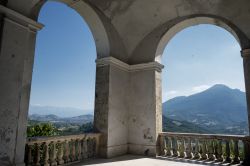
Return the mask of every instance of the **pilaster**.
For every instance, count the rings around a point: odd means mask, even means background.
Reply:
[[[248,119],[248,123],[249,127],[248,128],[250,133],[250,49],[245,49],[241,51],[241,53],[243,60],[244,73],[245,83],[246,95],[247,103]],[[245,140],[244,143],[244,153],[245,151],[244,165],[249,165],[250,163],[250,144],[249,137],[246,138],[249,138]]]
[[[247,101],[248,115],[248,122],[250,122],[250,49],[245,49],[241,51],[241,54],[243,59],[244,75],[245,81],[246,97]],[[250,123],[248,123],[249,127],[249,132],[250,130]]]
[[[24,165],[24,154],[26,138],[26,133],[29,99],[33,64],[36,32],[40,28],[34,25],[41,25],[12,10],[0,5],[0,12],[4,13],[2,34],[1,38],[0,61],[0,128],[0,165]]]

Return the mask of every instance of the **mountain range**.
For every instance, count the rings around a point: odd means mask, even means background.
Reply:
[[[73,117],[60,117],[52,114],[48,115],[43,115],[35,114],[31,114],[33,115],[29,115],[29,120],[33,121],[42,122],[48,122],[56,124],[61,123],[68,123],[81,125],[84,124],[91,122],[93,122],[93,120],[94,116],[90,114],[77,116]]]
[[[205,91],[188,96],[178,96],[163,103],[163,131],[176,132],[206,133],[225,134],[241,134],[245,135],[248,134],[248,128],[247,109],[245,93],[237,89],[232,89],[224,85],[218,84],[206,90]],[[93,112],[83,115],[84,111],[79,109],[54,107],[32,106],[31,105],[29,115],[29,120],[40,122],[50,122],[56,124],[74,124],[81,125],[89,122],[93,122]]]
[[[246,98],[245,93],[237,89],[232,89],[224,85],[218,84],[202,92],[193,95],[187,96],[182,96],[171,99],[163,103],[163,115],[168,118],[177,121],[183,122],[187,122],[196,126],[207,130],[211,133],[222,133],[245,134],[248,132],[247,129],[248,124],[247,115],[247,111]]]
[[[79,116],[87,114],[93,114],[93,109],[85,110],[77,108],[67,107],[63,107],[47,106],[35,105],[31,105],[29,108],[29,115],[37,114],[38,115],[55,115],[59,117],[70,117]]]

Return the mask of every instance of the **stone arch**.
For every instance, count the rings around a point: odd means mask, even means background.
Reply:
[[[166,22],[156,28],[147,35],[137,46],[130,57],[129,62],[130,64],[145,63],[154,61],[161,62],[161,56],[167,44],[174,35],[180,31],[188,27],[201,24],[210,24],[218,26],[223,28],[231,33],[236,39],[239,43],[242,49],[250,47],[250,41],[244,33],[234,24],[228,20],[224,18],[218,16],[212,15],[188,15],[190,16],[178,17],[172,20]]]
[[[189,18],[177,23],[168,30],[161,38],[157,47],[155,57],[155,61],[156,61],[160,62],[161,60],[162,55],[166,46],[171,39],[179,32],[188,27],[197,25],[202,24],[209,24],[213,25],[218,26],[226,30],[234,36],[234,37],[238,42],[242,49],[248,46],[249,45],[249,41],[245,35],[234,25],[228,21],[224,20],[226,19],[221,19],[213,17],[203,16],[199,16],[197,17]]]
[[[38,19],[39,13],[42,7],[46,2],[51,1],[62,3],[63,3],[72,8],[85,20],[91,31],[95,41],[97,55],[97,59],[112,56],[123,61],[125,61],[126,57],[126,53],[125,48],[120,37],[108,18],[100,11],[89,3],[84,1],[66,0],[43,0],[35,4],[30,13],[30,17],[36,20]]]

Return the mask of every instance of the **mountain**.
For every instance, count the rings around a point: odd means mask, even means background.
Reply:
[[[43,115],[34,114],[30,115],[29,116],[29,120],[37,121],[46,122],[58,122],[60,121],[60,117],[57,116],[52,114],[47,115]]]
[[[94,116],[89,114],[85,115],[82,115],[74,117],[68,118],[63,118],[64,122],[68,123],[81,124],[85,124],[91,122],[93,122],[94,118]]]
[[[180,121],[168,118],[164,116],[163,117],[163,131],[173,132],[190,133],[210,133],[212,132],[208,130],[204,128],[203,128],[198,125],[188,122],[184,121]]]
[[[245,93],[237,89],[232,89],[224,85],[218,84],[204,91],[187,97],[183,96],[174,98],[163,103],[163,115],[169,118],[180,121],[185,121],[197,125],[202,128],[206,128],[208,130],[212,132],[214,131],[218,133],[230,133],[234,132],[238,134],[241,133],[245,134],[247,127],[247,109]]]
[[[48,122],[56,124],[57,123],[65,123],[78,124],[80,125],[85,124],[90,122],[94,122],[93,121],[94,116],[89,114],[85,115],[78,116],[74,117],[68,117],[66,118],[57,116],[52,114],[48,115],[44,115],[32,114],[33,115],[29,115],[29,120],[33,121],[42,122]]]
[[[29,108],[29,115],[35,114],[40,115],[50,115],[52,114],[61,117],[70,117],[83,115],[88,114],[93,114],[93,110],[85,110],[76,108],[68,107],[63,107],[45,106],[31,105]]]

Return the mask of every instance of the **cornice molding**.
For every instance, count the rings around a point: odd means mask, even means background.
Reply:
[[[241,56],[244,58],[249,58],[250,56],[250,49],[243,49],[241,52]]]
[[[106,58],[97,59],[96,62],[97,66],[99,67],[103,66],[112,65],[120,69],[128,72],[132,72],[148,70],[155,70],[159,72],[161,72],[164,67],[164,65],[163,65],[158,62],[153,62],[138,64],[134,65],[130,65],[119,60],[113,57],[104,57]]]
[[[42,29],[44,26],[44,25],[33,20],[17,12],[2,5],[0,5],[0,14],[4,14],[6,16],[5,18],[12,21],[12,22],[16,22],[15,23],[20,25],[24,27],[26,27],[30,30],[35,32]]]

